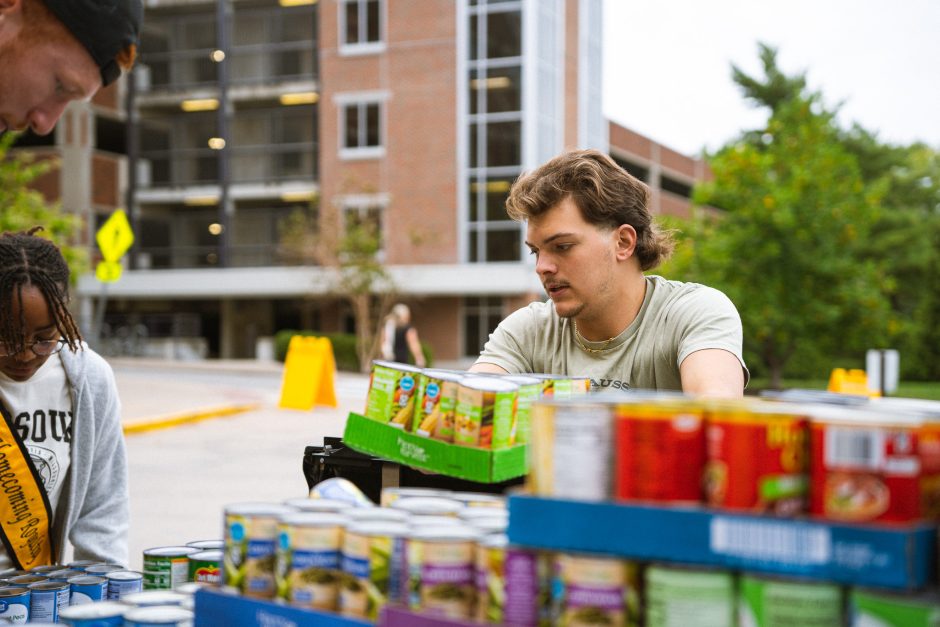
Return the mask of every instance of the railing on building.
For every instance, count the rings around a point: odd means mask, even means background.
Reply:
[[[210,268],[218,267],[218,247],[211,245],[175,245],[169,246],[160,246],[140,247],[138,254],[138,269],[177,269]],[[257,267],[311,265],[310,259],[302,259],[277,242],[253,244],[233,244],[230,248],[230,267],[248,268]]]

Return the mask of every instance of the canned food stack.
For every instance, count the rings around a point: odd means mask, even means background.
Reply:
[[[418,488],[384,488],[379,506],[363,506],[361,499],[345,502],[329,501],[336,506],[314,505],[324,500],[312,498],[303,513],[288,511],[284,504],[238,504],[226,507],[223,585],[241,595],[306,609],[332,612],[346,617],[377,621],[384,606],[390,605],[446,619],[535,627],[549,612],[551,562],[548,554],[509,545],[506,534],[508,519],[505,498],[499,495]],[[330,479],[314,487],[314,494],[335,492],[336,484],[349,483],[342,479]]]
[[[618,396],[598,395],[561,402],[537,401],[533,406],[529,487],[534,493],[556,500],[614,502],[642,505],[652,510],[744,513],[784,521],[804,521],[882,529],[936,527],[940,513],[940,403],[885,398],[854,406],[762,400],[708,402],[675,395],[638,393]],[[892,591],[854,586],[831,581],[690,564],[631,561],[628,556],[562,555],[557,559],[553,619],[561,624],[649,625],[940,625],[940,602],[935,583],[926,590]],[[937,555],[929,555],[928,569],[935,578]],[[761,540],[770,554],[775,537]]]
[[[532,403],[541,398],[564,398],[588,393],[591,381],[587,378],[536,374],[519,376],[480,374],[438,369],[420,369],[406,364],[384,361],[374,361],[365,411],[366,418],[421,436],[461,446],[497,449],[528,442],[530,430],[530,415]]]
[[[123,566],[89,561],[78,561],[63,565],[38,566],[28,571],[10,571],[0,574],[0,621],[12,624],[38,624],[57,623],[79,626],[96,626],[141,627],[154,624],[184,627],[193,625],[193,594],[196,589],[187,583],[185,557],[183,575],[180,580],[161,579],[148,576],[155,573],[126,570]],[[166,548],[145,552],[144,559],[145,569],[153,564],[154,556],[160,556],[161,562],[178,558],[177,546],[171,552]],[[200,547],[193,547],[191,554],[200,554]],[[146,590],[155,586],[163,589]],[[214,570],[218,574],[218,561]]]

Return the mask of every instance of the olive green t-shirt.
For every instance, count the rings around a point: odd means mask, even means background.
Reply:
[[[689,354],[704,349],[723,349],[735,355],[741,363],[746,382],[749,376],[742,355],[742,324],[735,306],[722,292],[704,285],[668,280],[658,276],[646,276],[647,288],[643,304],[635,320],[610,343],[581,341],[590,348],[604,348],[600,353],[588,353],[577,345],[571,320],[559,317],[551,301],[533,303],[513,313],[501,322],[486,344],[477,362],[494,364],[512,373],[548,373],[591,377],[593,390],[630,389],[681,390],[680,365]]]

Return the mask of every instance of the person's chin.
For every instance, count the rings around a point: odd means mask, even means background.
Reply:
[[[26,381],[34,375],[37,369],[33,367],[29,367],[27,368],[5,368],[1,371],[13,381],[20,382]]]

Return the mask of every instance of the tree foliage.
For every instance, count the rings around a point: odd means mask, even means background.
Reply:
[[[882,260],[868,255],[886,187],[882,181],[865,181],[856,156],[841,142],[834,113],[826,110],[818,93],[807,92],[804,77],[786,78],[776,66],[776,52],[765,46],[760,47],[765,77],[751,78],[736,68],[733,74],[747,96],[771,109],[765,127],[748,131],[709,157],[714,179],[694,189],[694,202],[724,210],[719,216],[702,211],[687,227],[691,247],[671,265],[674,271],[724,290],[736,304],[742,317],[747,358],[755,374],[767,374],[777,386],[789,368],[825,368],[847,356],[854,358],[870,345],[872,337],[887,337],[893,320],[884,287],[888,280]]]
[[[84,249],[73,245],[82,225],[80,216],[63,212],[59,204],[48,202],[41,193],[32,187],[36,180],[55,166],[53,161],[38,161],[31,153],[10,150],[17,136],[12,133],[6,133],[0,140],[0,232],[13,232],[24,231],[36,226],[42,226],[43,230],[38,234],[50,239],[60,246],[70,268],[73,282],[87,267],[87,254]]]

